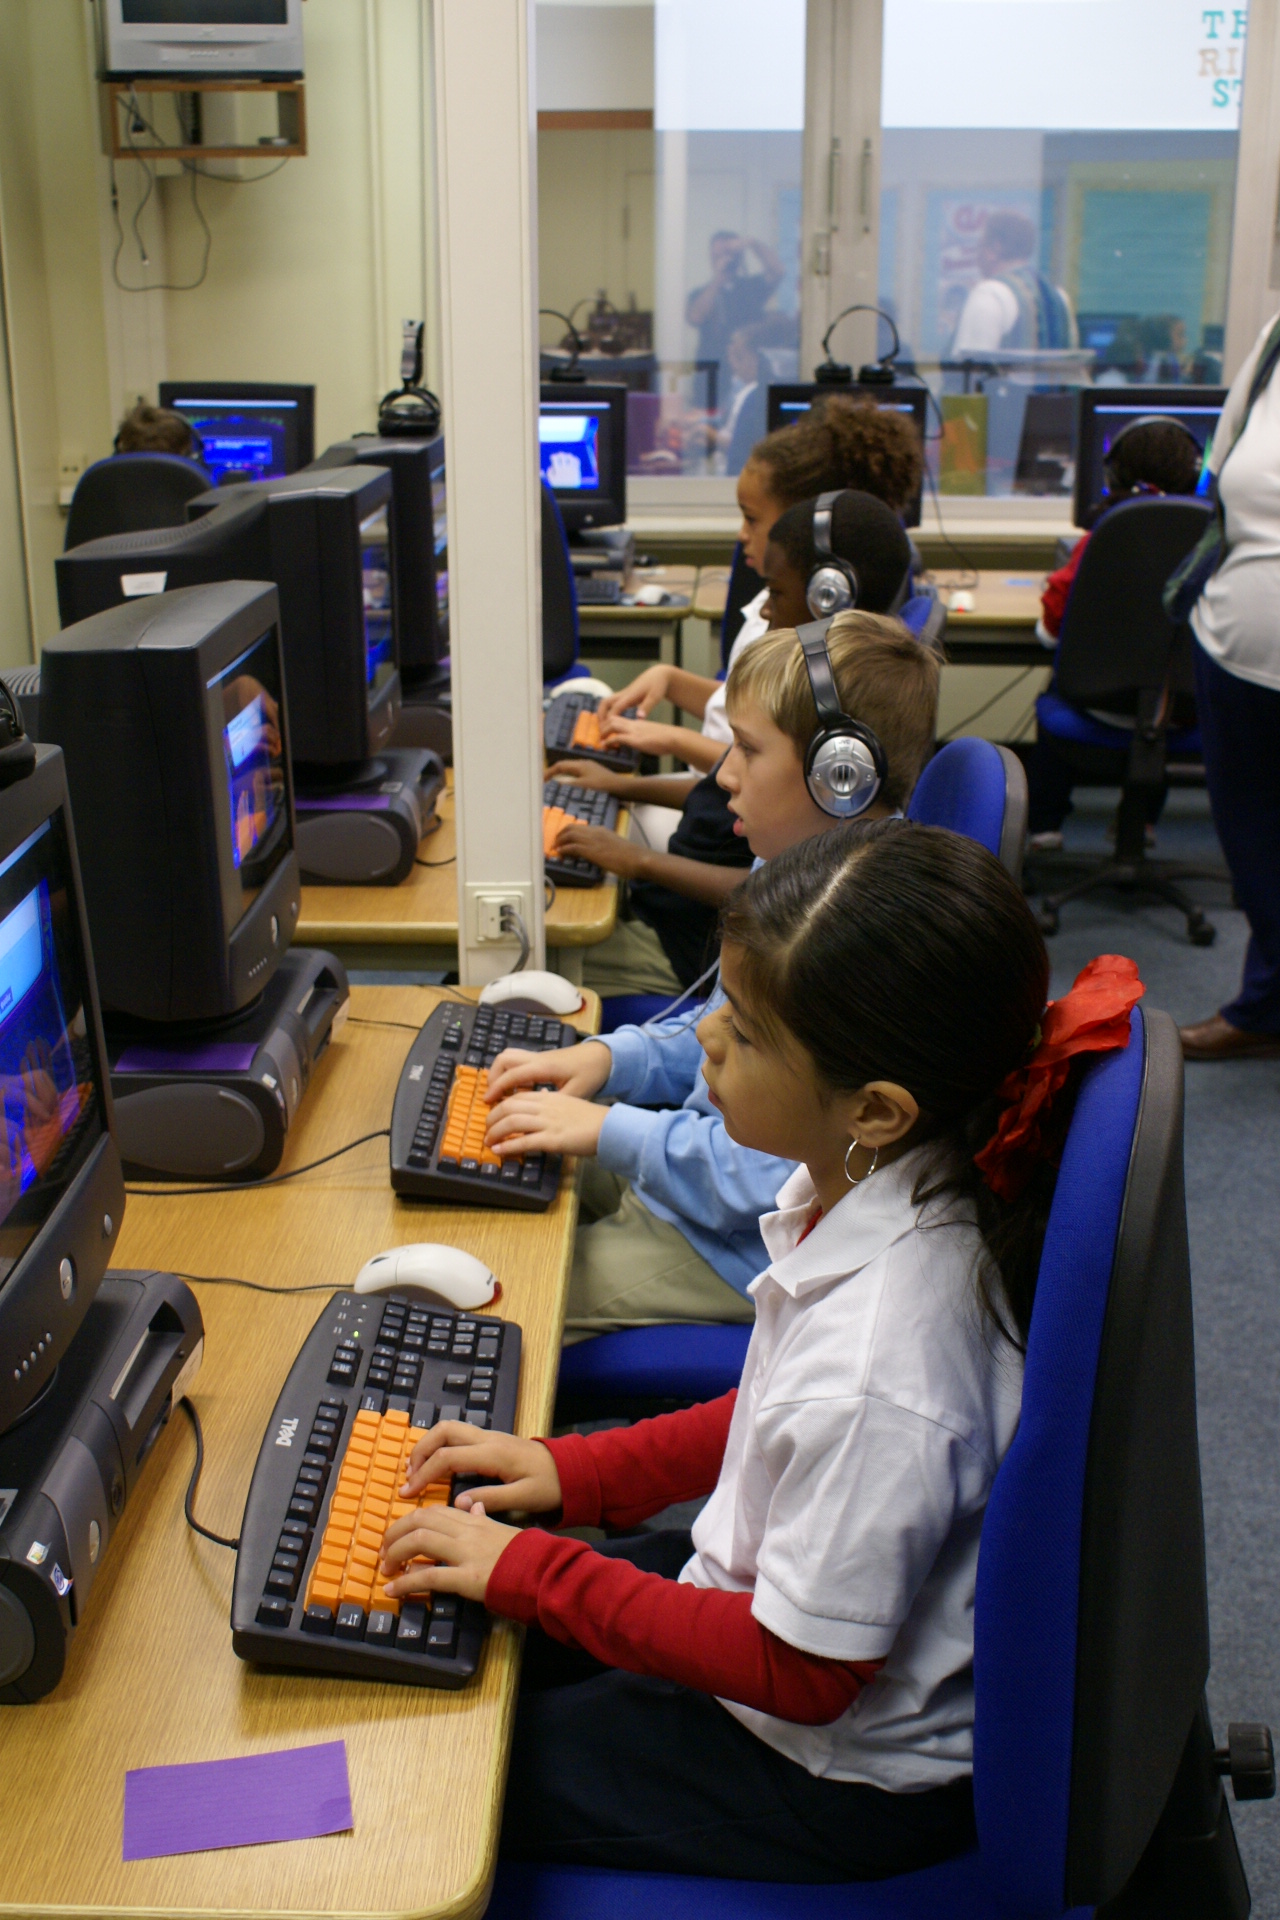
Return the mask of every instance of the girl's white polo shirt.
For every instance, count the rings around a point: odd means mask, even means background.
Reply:
[[[845,1661],[885,1659],[881,1673],[840,1719],[826,1727],[800,1726],[726,1701],[722,1704],[760,1738],[819,1777],[865,1782],[892,1791],[923,1790],[965,1775],[972,1767],[974,1586],[980,1528],[992,1480],[1017,1428],[1022,1380],[1021,1356],[980,1313],[974,1284],[981,1241],[975,1224],[952,1209],[915,1207],[910,1192],[922,1158],[913,1152],[854,1187],[800,1242],[817,1200],[806,1168],[792,1174],[760,1227],[772,1264],[751,1284],[756,1316],[718,1485],[692,1531],[695,1552],[680,1579],[729,1591],[752,1591],[754,1616],[781,1639],[805,1651]]]

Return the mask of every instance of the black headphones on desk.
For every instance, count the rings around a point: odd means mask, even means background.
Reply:
[[[886,755],[874,731],[843,713],[826,642],[830,619],[820,619],[797,629],[817,713],[818,726],[805,754],[804,775],[809,796],[821,811],[840,820],[856,818],[876,801],[887,773]]]
[[[860,588],[856,570],[850,562],[834,553],[831,542],[832,510],[843,489],[819,494],[813,510],[812,537],[816,560],[806,585],[806,602],[815,621],[829,620],[835,614],[857,608]]]

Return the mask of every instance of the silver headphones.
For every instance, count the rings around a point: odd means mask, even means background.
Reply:
[[[831,542],[832,509],[844,489],[822,493],[816,500],[813,515],[812,538],[817,560],[806,585],[806,602],[815,621],[828,620],[837,613],[857,608],[860,590],[857,574],[852,564],[834,553]]]
[[[884,751],[874,731],[842,712],[826,641],[831,619],[820,619],[797,629],[817,712],[818,726],[806,752],[804,771],[806,788],[818,809],[836,819],[854,819],[875,802],[886,776],[887,765]]]

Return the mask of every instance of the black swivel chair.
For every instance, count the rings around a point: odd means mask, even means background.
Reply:
[[[64,551],[99,537],[186,524],[186,502],[208,491],[214,482],[203,466],[194,460],[164,452],[137,452],[114,455],[94,463],[82,473],[74,491],[66,527]]]
[[[1192,943],[1210,945],[1217,931],[1178,882],[1191,879],[1225,879],[1223,870],[1147,858],[1144,839],[1152,798],[1165,788],[1170,758],[1200,753],[1192,703],[1192,639],[1188,627],[1174,627],[1162,609],[1161,596],[1166,580],[1201,536],[1211,508],[1199,499],[1141,497],[1119,503],[1096,525],[1074,580],[1061,627],[1053,686],[1036,701],[1038,727],[1073,769],[1079,784],[1122,787],[1114,856],[1100,860],[1086,876],[1043,899],[1040,920],[1046,934],[1056,933],[1062,906],[1103,886],[1153,894],[1182,911]],[[1098,713],[1135,717],[1133,728],[1098,719]]]
[[[555,495],[544,480],[541,491],[542,649],[544,686],[550,688],[567,679],[585,676],[588,670],[579,663],[579,627],[577,594],[564,524]]]

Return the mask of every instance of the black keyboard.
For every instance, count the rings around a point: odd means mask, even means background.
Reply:
[[[444,1503],[475,1480],[434,1485],[411,1503],[398,1500],[405,1461],[420,1435],[440,1418],[463,1418],[483,1427],[513,1430],[522,1334],[516,1324],[424,1305],[412,1292],[360,1296],[342,1291],[322,1311],[289,1372],[261,1443],[242,1522],[232,1605],[233,1650],[243,1659],[331,1674],[457,1689],[474,1676],[486,1628],[484,1607],[446,1595],[396,1603],[386,1595],[376,1571],[377,1550],[389,1521],[417,1507]]]
[[[639,771],[640,755],[635,749],[621,746],[606,748],[599,743],[599,729],[593,720],[599,705],[599,695],[575,691],[570,688],[554,695],[544,713],[544,741],[547,752],[556,757],[582,758],[598,763],[618,772],[635,773]],[[623,717],[636,718],[635,708],[626,709]]]
[[[549,780],[544,782],[543,809],[556,810],[611,831],[616,829],[619,811],[618,797],[577,785]],[[587,887],[600,885],[604,879],[604,870],[594,862],[555,855],[549,849],[545,854],[545,872],[558,886]],[[553,827],[557,833],[564,822],[554,821],[548,822],[544,814],[544,828]],[[544,835],[544,847],[551,836],[547,831]]]
[[[489,1109],[484,1098],[488,1067],[506,1046],[545,1052],[578,1042],[580,1034],[554,1017],[515,1013],[500,1007],[443,1002],[433,1011],[410,1048],[397,1087],[392,1114],[390,1152],[392,1187],[405,1197],[541,1212],[554,1200],[561,1172],[560,1155],[511,1156],[501,1161],[482,1145]]]
[[[575,582],[577,599],[580,606],[613,606],[621,603],[622,585],[619,576],[604,574],[577,576]]]

